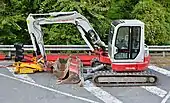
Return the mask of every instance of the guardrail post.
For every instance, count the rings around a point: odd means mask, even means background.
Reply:
[[[91,51],[90,50],[88,54],[91,55]]]
[[[8,57],[11,57],[11,51],[8,52]]]
[[[164,50],[163,53],[163,57],[167,56],[166,55]]]

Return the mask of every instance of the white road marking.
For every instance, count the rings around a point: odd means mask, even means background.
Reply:
[[[0,77],[1,76],[12,79],[18,81],[28,84],[33,85],[33,86],[48,90],[56,93],[64,95],[70,97],[81,100],[86,102],[93,103],[100,103],[95,101],[89,99],[77,96],[75,96],[71,94],[59,91],[55,89],[51,88],[41,85],[40,85],[36,83],[32,83],[32,82],[20,79],[19,79],[15,77],[10,76],[0,73]]]
[[[98,87],[97,87],[92,84],[93,83],[87,80],[86,82],[85,80],[85,84],[84,88],[95,96],[101,100],[106,103],[124,103],[122,101],[118,100],[118,99],[107,92]]]
[[[106,103],[122,103],[122,101],[118,100],[118,99],[107,92],[98,87],[96,87],[89,81],[85,81],[85,86],[84,88],[95,96],[101,100]],[[163,97],[161,98],[165,97],[162,101],[161,103],[165,103],[168,99],[170,96],[170,91],[167,95],[167,91],[166,91],[155,86],[140,86],[144,89],[147,90],[147,91],[159,96],[159,97]],[[32,79],[26,74],[14,74],[14,68],[8,68],[10,67],[6,68],[16,77],[24,80],[28,80],[27,81],[35,83],[36,82]],[[165,75],[168,76],[170,76],[170,71],[167,70],[156,66],[151,65],[153,66],[149,66],[149,68],[155,71]],[[40,87],[46,89],[48,88],[48,90],[55,92],[52,88],[44,87],[46,88],[42,87],[41,86],[43,85],[40,85]],[[93,102],[92,103],[94,103],[95,102],[96,103],[95,101]],[[64,92],[60,93],[61,94]],[[36,85],[38,85],[37,83]]]
[[[147,91],[152,93],[158,96],[163,98],[167,93],[168,92],[155,86],[140,86],[143,88],[147,90]]]
[[[170,90],[169,92],[166,96],[161,102],[162,103],[166,103],[166,102],[170,97]]]
[[[167,76],[170,76],[170,71],[167,70],[153,65],[150,65],[148,68],[155,71]]]
[[[163,96],[164,98],[167,93],[167,91],[166,91],[154,86],[155,87],[150,86],[152,87],[148,86],[150,87],[145,88],[147,87],[142,87],[145,89],[150,92],[152,92],[152,93],[157,95],[163,98]],[[162,74],[166,76],[170,76],[170,71],[167,70],[153,65],[149,65],[151,66],[148,66],[148,68]]]
[[[13,67],[6,67],[13,75],[14,76],[21,79],[29,81],[35,83],[35,81],[30,77],[26,74],[15,74],[14,71],[15,68]]]

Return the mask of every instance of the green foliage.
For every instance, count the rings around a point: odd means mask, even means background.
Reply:
[[[111,20],[118,19],[133,19],[133,18],[141,20],[145,23],[145,35],[147,44],[165,44],[169,43],[170,39],[170,0],[0,0],[0,44],[12,44],[16,42],[22,42],[25,44],[31,44],[31,40],[27,30],[26,19],[29,13],[43,13],[48,12],[71,11],[76,11],[80,13],[86,17],[97,32],[103,40],[107,43],[107,35],[105,35],[109,33],[109,27]],[[47,25],[42,28],[45,34],[44,38],[45,44],[83,44],[85,43],[77,29],[74,25],[68,24],[57,24],[53,25]]]
[[[105,19],[105,14],[109,8],[108,6],[110,1],[108,0],[69,0],[58,0],[57,2],[54,0],[45,0],[42,4],[40,10],[40,12],[55,12],[64,11],[62,12],[71,11],[76,11],[85,16],[92,24],[92,25],[102,37],[106,38],[106,36],[104,35],[107,31],[109,27],[109,23],[107,19],[106,17]],[[55,44],[77,44],[81,44],[83,43],[80,34],[77,30],[73,25],[69,25],[69,27],[67,24],[61,25],[62,24],[57,24],[49,27],[52,27],[47,29],[46,30],[47,35],[46,38],[46,43],[51,43],[50,41],[54,41],[52,43]],[[57,40],[53,37],[62,38]],[[61,36],[63,37],[60,37]]]
[[[127,19],[131,18],[132,14],[131,16],[132,9],[133,10],[135,5],[140,1],[138,0],[112,0],[111,5],[111,6],[108,13],[108,17],[113,20],[116,19]]]
[[[59,45],[64,44],[62,45],[66,44],[64,45],[77,44],[84,44],[84,41],[82,40],[80,35],[77,30],[75,26],[71,25],[66,25],[66,26],[62,24],[57,24],[59,25],[53,25],[48,28],[45,28],[44,26],[43,30],[46,36],[45,37],[45,44],[50,44]]]
[[[37,9],[35,5],[36,3],[38,6],[38,1],[41,1],[39,0],[4,0],[0,2],[1,6],[0,4],[0,44],[14,44],[16,42],[23,42],[25,44],[31,43],[31,40],[26,38],[30,38],[28,33],[27,30],[26,22],[25,22],[27,15],[31,12],[35,11],[35,9]]]
[[[152,0],[147,1],[139,2],[135,7],[135,8],[132,13],[134,17],[134,18],[142,20],[145,24],[145,31],[146,43],[151,44],[163,44],[167,41],[169,40],[170,33],[169,29],[170,31],[170,23],[167,22],[167,19],[168,13],[164,7],[158,3]]]
[[[0,44],[7,44],[12,42],[16,42],[17,40],[17,36],[18,35],[14,34],[20,31],[21,31],[21,27],[18,25],[18,21],[19,22],[22,20],[21,15],[15,15],[15,12],[12,11],[16,9],[14,7],[13,9],[8,6],[10,6],[14,4],[16,5],[16,2],[9,2],[11,1],[7,2],[8,1],[4,2],[2,0],[2,4],[1,8],[2,7],[0,11],[0,35],[1,33],[0,37],[1,36],[0,40]]]

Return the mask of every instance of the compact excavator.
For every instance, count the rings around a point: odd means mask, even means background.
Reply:
[[[79,75],[82,81],[89,79],[91,79],[94,84],[98,86],[132,86],[151,85],[155,85],[157,81],[157,77],[153,74],[149,72],[148,67],[150,60],[149,52],[147,47],[144,41],[144,23],[139,20],[115,20],[111,22],[110,30],[108,37],[108,46],[101,40],[98,34],[90,24],[86,17],[75,11],[70,12],[56,12],[40,14],[29,14],[27,21],[28,30],[32,41],[34,51],[34,55],[36,58],[37,63],[43,60],[44,67],[46,67],[48,63],[47,62],[47,56],[45,50],[43,39],[43,31],[41,30],[41,26],[47,24],[55,24],[59,23],[68,24],[73,24],[76,26],[85,42],[91,50],[95,55],[91,56],[92,55],[84,55],[83,57],[79,57],[81,62],[82,60],[90,57],[90,67],[83,69],[83,67],[80,68]],[[42,56],[38,59],[39,54]],[[60,55],[57,56],[60,58]]]

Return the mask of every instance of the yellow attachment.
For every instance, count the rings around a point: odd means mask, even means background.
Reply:
[[[29,73],[42,72],[43,70],[43,66],[37,63],[27,63],[19,62],[15,62],[17,63],[12,64],[16,67],[14,72],[18,74],[25,74]]]

